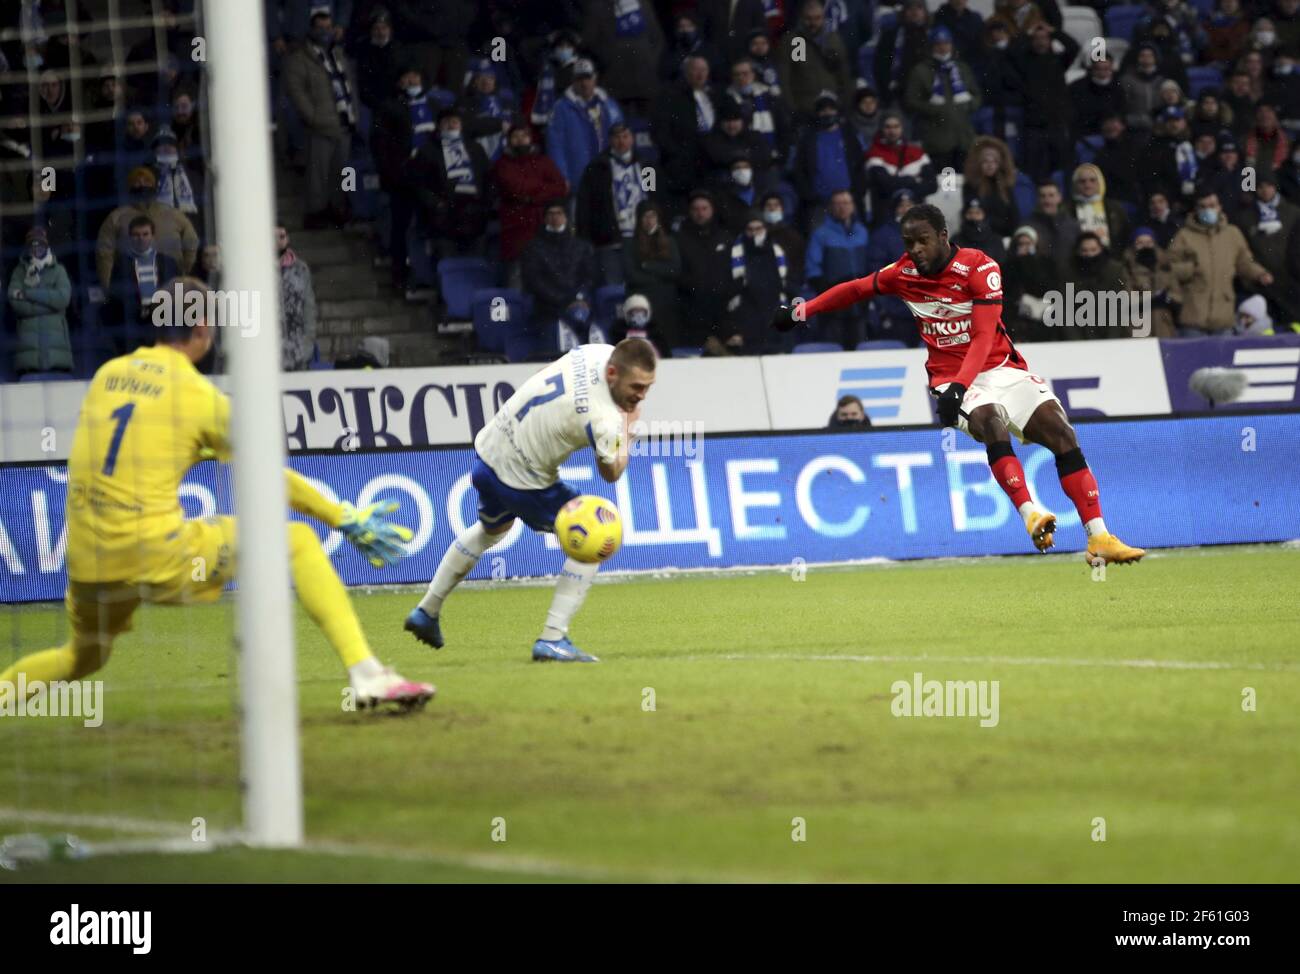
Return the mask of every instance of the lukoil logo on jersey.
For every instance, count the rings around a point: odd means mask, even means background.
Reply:
[[[1297,381],[1300,376],[1300,347],[1279,347],[1275,348],[1240,348],[1235,350],[1231,365],[1248,375],[1248,385],[1236,403],[1290,402],[1295,398]]]
[[[882,366],[876,367],[845,368],[840,371],[839,384],[836,395],[840,397],[851,395],[860,399],[869,418],[873,420],[897,417],[900,410],[907,370],[906,366]]]

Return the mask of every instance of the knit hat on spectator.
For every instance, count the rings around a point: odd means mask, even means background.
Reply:
[[[1167,121],[1185,118],[1185,114],[1182,108],[1173,104],[1162,109],[1157,116],[1160,121]]]
[[[952,43],[954,37],[948,27],[938,26],[931,31],[929,37],[930,44],[947,43]]]
[[[824,107],[828,106],[838,108],[839,102],[837,95],[833,92],[828,90],[822,90],[817,96],[814,105],[814,110],[819,111]]]
[[[574,79],[586,76],[590,76],[594,77],[596,73],[595,67],[592,61],[585,58],[577,60],[574,65],[573,74]]]
[[[175,145],[178,140],[173,130],[168,125],[163,125],[157,131],[152,139],[151,146],[155,148],[162,143],[169,143]]]
[[[1238,147],[1234,136],[1228,132],[1221,132],[1217,141],[1217,152],[1239,152]]]
[[[154,171],[150,167],[140,166],[131,170],[128,175],[128,185],[132,187],[148,183],[150,188],[156,189],[158,185],[158,180]]]
[[[733,99],[729,97],[724,97],[717,109],[716,114],[718,119],[723,121],[741,119],[745,116],[741,105]]]
[[[1143,236],[1149,236],[1155,239],[1155,233],[1150,227],[1144,226],[1139,226],[1132,232],[1130,239],[1130,243],[1135,243],[1137,239]]]
[[[890,197],[890,201],[895,204],[903,200],[916,201],[916,193],[912,190],[908,188],[901,188],[894,191]]]
[[[25,238],[25,243],[29,245],[34,242],[39,242],[48,245],[48,233],[45,227],[38,226],[34,226],[27,231]]]
[[[1025,236],[1030,237],[1031,241],[1036,245],[1038,241],[1038,234],[1035,228],[1029,225],[1022,225],[1015,230],[1012,236],[1013,242],[1016,237]]]

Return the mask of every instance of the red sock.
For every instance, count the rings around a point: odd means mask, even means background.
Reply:
[[[1031,497],[1026,484],[1023,468],[1018,458],[1012,454],[997,458],[991,462],[990,467],[998,483],[1010,498],[1017,511],[1025,502],[1031,502]]]
[[[1081,469],[1062,475],[1060,479],[1063,490],[1074,504],[1082,523],[1086,525],[1092,519],[1102,517],[1098,485],[1094,476],[1089,468],[1085,466]]]

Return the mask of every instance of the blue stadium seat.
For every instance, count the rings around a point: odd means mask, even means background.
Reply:
[[[507,333],[505,344],[505,355],[508,362],[522,362],[545,358],[554,358],[558,353],[558,344],[556,340],[556,330],[553,326],[540,332],[520,330]]]
[[[702,357],[703,351],[701,347],[673,347],[670,355],[674,358],[697,358]]]
[[[907,347],[903,342],[892,339],[879,339],[859,342],[855,348],[856,351],[888,350],[899,349],[903,349]]]
[[[415,219],[407,230],[408,256],[410,268],[409,283],[412,288],[432,288],[438,279],[432,254],[432,240],[423,229],[420,220]]]
[[[842,346],[836,343],[830,342],[805,342],[794,346],[792,350],[792,354],[810,354],[840,352],[844,350]]]
[[[976,133],[982,135],[992,134],[995,116],[994,109],[989,106],[984,106],[977,110],[972,119],[972,123]]]
[[[484,288],[474,290],[470,303],[472,319],[480,350],[502,354],[506,353],[508,336],[514,331],[527,331],[531,312],[531,297],[520,291],[507,288]],[[504,308],[504,314],[493,315],[493,308]],[[493,305],[499,299],[503,304]]]
[[[1193,6],[1201,17],[1207,17],[1213,14],[1215,5],[1215,0],[1191,0]]]
[[[1079,164],[1093,162],[1096,154],[1101,148],[1104,142],[1104,137],[1100,135],[1088,135],[1076,143],[1076,156]]]
[[[455,321],[469,320],[471,316],[470,301],[475,290],[494,286],[496,282],[496,270],[484,257],[448,257],[440,261],[437,266],[440,291],[447,310],[448,319]]]
[[[856,58],[857,64],[857,76],[867,80],[874,88],[874,65],[876,44],[872,41],[866,41],[859,47]]]
[[[19,382],[71,381],[77,378],[73,373],[67,372],[29,372],[20,377]]]
[[[1018,171],[1013,189],[1014,197],[1023,219],[1033,212],[1036,207],[1036,191],[1033,180],[1026,173]]]
[[[599,286],[595,292],[592,310],[593,319],[608,328],[612,326],[619,318],[619,312],[626,295],[624,283]]]
[[[1223,76],[1221,71],[1217,66],[1209,65],[1207,66],[1191,66],[1187,70],[1189,94],[1193,99],[1198,98],[1201,92],[1207,88],[1219,88],[1223,83]]]
[[[1105,32],[1107,37],[1118,37],[1131,42],[1138,22],[1149,13],[1149,9],[1143,4],[1124,4],[1111,7],[1105,11]]]

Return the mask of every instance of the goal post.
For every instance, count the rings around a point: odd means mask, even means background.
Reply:
[[[237,621],[239,652],[241,768],[245,838],[255,846],[293,847],[303,843],[303,821],[296,671],[286,525],[285,448],[282,419],[279,279],[274,243],[275,199],[270,128],[270,96],[263,0],[209,0],[203,7],[208,45],[209,109],[218,239],[222,250],[223,290],[247,292],[257,299],[256,327],[242,327],[220,336],[228,358],[232,412],[233,478],[239,539]]]

